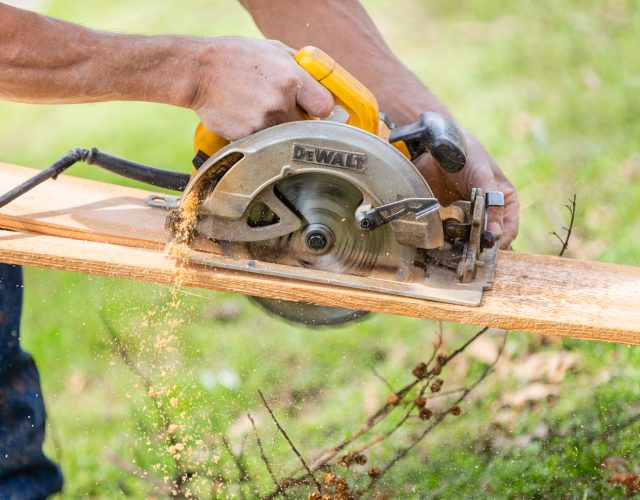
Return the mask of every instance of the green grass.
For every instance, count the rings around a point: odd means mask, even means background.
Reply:
[[[22,343],[38,360],[50,417],[47,451],[61,461],[67,479],[63,499],[84,496],[107,498],[123,492],[142,498],[151,494],[148,483],[129,474],[113,463],[113,455],[162,476],[171,472],[167,451],[157,442],[158,417],[142,383],[117,357],[102,317],[117,331],[155,387],[169,388],[163,403],[189,443],[201,438],[208,444],[222,432],[239,444],[247,430],[245,413],[254,413],[279,478],[296,463],[283,440],[274,439],[273,428],[258,400],[258,388],[267,395],[295,442],[309,455],[359,426],[376,401],[383,402],[388,391],[370,370],[372,366],[396,388],[410,380],[412,367],[427,356],[438,325],[427,321],[377,315],[357,324],[330,330],[304,329],[271,318],[242,296],[190,290],[179,294],[180,307],[170,307],[175,293],[168,287],[58,272],[28,269]],[[365,3],[395,51],[487,146],[519,189],[522,203],[521,234],[514,248],[539,253],[557,253],[559,244],[548,234],[565,223],[564,201],[577,193],[578,213],[570,256],[635,265],[640,264],[640,98],[640,60],[637,56],[640,4],[637,0],[579,1],[524,0],[445,3],[404,0],[393,3],[372,0]],[[544,497],[587,498],[624,494],[606,483],[611,472],[601,466],[606,457],[623,457],[632,471],[640,468],[636,424],[615,433],[606,430],[639,410],[640,349],[569,339],[541,347],[538,337],[517,332],[510,335],[504,369],[483,383],[478,396],[463,407],[463,415],[439,428],[384,480],[382,487],[400,497]],[[42,168],[73,146],[89,146],[160,167],[188,170],[195,117],[190,111],[150,104],[127,103],[63,106],[34,106],[0,102],[0,160]],[[91,8],[70,0],[45,2],[46,13],[99,28],[124,32],[257,35],[250,19],[235,2],[194,0],[178,2],[91,2]],[[494,421],[503,394],[527,385],[512,373],[530,351],[569,351],[580,358],[579,370],[568,374],[553,405],[543,402],[521,409],[512,425],[497,430]],[[217,443],[208,448],[225,474],[234,475],[229,455]],[[123,180],[85,166],[77,166],[69,173],[116,183]],[[384,463],[407,433],[370,456],[371,463]],[[254,452],[248,465],[265,492],[270,484]],[[472,328],[446,325],[448,346],[466,337]],[[227,388],[215,381],[223,368],[238,375],[238,386]],[[175,334],[174,351],[157,351],[155,337]],[[470,358],[451,379],[464,379],[464,368],[476,374],[480,366]],[[517,440],[542,425],[549,430],[543,439]],[[216,308],[232,310],[231,319],[222,319]],[[170,408],[169,397],[178,398],[178,409]],[[250,432],[245,447],[255,450]],[[171,319],[184,322],[168,327]]]

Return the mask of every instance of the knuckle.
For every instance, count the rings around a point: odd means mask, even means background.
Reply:
[[[330,93],[328,92],[323,92],[324,95],[319,99],[318,106],[320,112],[322,113],[323,117],[329,115],[332,111],[335,103]]]
[[[301,86],[301,81],[299,77],[296,73],[292,71],[287,71],[289,72],[284,73],[281,79],[281,85],[282,89],[286,91],[287,93],[297,91]]]

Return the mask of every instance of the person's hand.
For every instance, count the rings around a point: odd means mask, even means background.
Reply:
[[[281,123],[304,119],[304,112],[322,119],[331,113],[334,102],[330,92],[297,64],[293,57],[296,51],[279,42],[241,37],[224,37],[210,40],[209,44],[202,44],[194,62],[196,86],[189,107],[196,112],[207,129],[231,141],[239,139],[265,128]]]
[[[489,208],[489,230],[493,232],[496,237],[500,236],[500,247],[508,250],[518,233],[519,217],[519,200],[515,188],[483,146],[469,131],[464,130],[467,144],[467,162],[465,168],[456,174],[448,174],[441,169],[431,155],[425,154],[416,160],[416,165],[429,184],[442,205],[447,205],[459,199],[470,199],[471,189],[478,186],[486,191],[500,191],[504,192],[505,208]]]

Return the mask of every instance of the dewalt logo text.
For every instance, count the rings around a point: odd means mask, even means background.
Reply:
[[[351,169],[358,171],[364,171],[366,168],[366,155],[362,153],[350,152],[330,149],[300,144],[294,144],[293,149],[292,160],[320,165],[327,166]]]

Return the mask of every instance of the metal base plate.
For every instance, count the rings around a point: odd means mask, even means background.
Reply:
[[[285,278],[320,284],[326,284],[353,289],[357,289],[401,296],[469,306],[480,306],[483,290],[491,289],[496,266],[497,244],[491,249],[486,249],[481,255],[480,259],[484,264],[479,268],[475,281],[465,284],[459,281],[456,273],[446,268],[435,265],[429,266],[428,277],[411,281],[403,282],[386,279],[339,274],[313,269],[264,262],[252,259],[230,257],[189,249],[180,257],[190,263],[217,268]]]

